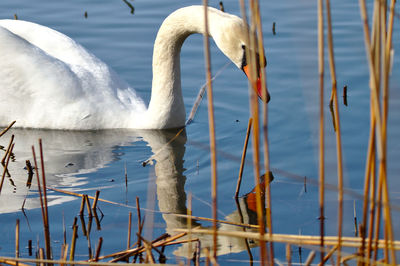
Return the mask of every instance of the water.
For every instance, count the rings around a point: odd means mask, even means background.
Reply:
[[[126,248],[128,213],[133,211],[134,233],[137,229],[135,199],[139,197],[145,222],[144,237],[153,239],[166,232],[174,233],[173,229],[184,226],[186,222],[166,212],[186,213],[189,195],[192,196],[193,215],[211,218],[210,197],[210,163],[208,131],[207,104],[203,101],[194,121],[176,141],[166,144],[176,132],[115,130],[88,132],[14,130],[16,146],[15,159],[10,166],[13,184],[7,178],[0,199],[0,232],[3,236],[0,241],[0,256],[14,256],[14,228],[16,219],[21,219],[21,254],[28,258],[26,247],[29,239],[44,246],[39,199],[34,188],[28,190],[25,185],[27,174],[24,168],[26,158],[32,160],[30,145],[37,145],[37,138],[43,138],[47,184],[51,187],[94,196],[96,190],[101,190],[100,197],[117,204],[98,203],[104,216],[100,223],[101,231],[92,220],[91,247],[95,247],[100,236],[104,238],[102,255]],[[274,232],[293,234],[319,234],[318,188],[312,183],[318,179],[318,122],[317,13],[315,1],[285,1],[262,4],[264,39],[266,45],[268,84],[272,98],[269,104],[269,137],[271,165],[275,178],[271,184],[273,223]],[[168,14],[179,7],[200,3],[196,1],[134,1],[135,15],[130,14],[130,8],[122,1],[49,1],[4,0],[0,5],[0,18],[12,18],[15,13],[18,18],[43,24],[64,33],[76,40],[109,65],[148,102],[150,95],[152,46],[159,25]],[[368,71],[365,56],[362,27],[357,2],[335,1],[332,7],[335,53],[339,93],[344,85],[348,86],[348,107],[344,106],[339,96],[343,146],[345,187],[357,193],[362,193],[369,124],[369,106]],[[214,82],[214,92],[218,157],[218,195],[219,219],[238,220],[236,204],[233,199],[242,148],[249,116],[247,80],[240,70],[230,64]],[[399,62],[395,53],[391,82],[388,142],[388,172],[391,196],[394,204],[399,202],[399,185],[400,132],[398,111],[400,107],[399,80]],[[202,36],[192,36],[185,42],[182,52],[182,83],[186,109],[190,109],[200,86],[205,82]],[[62,229],[64,220],[67,230],[67,243],[71,240],[73,218],[79,213],[80,198],[48,190],[51,238],[54,256],[58,259],[63,239]],[[336,184],[336,162],[335,141],[328,106],[330,81],[327,73],[326,84],[326,183]],[[249,259],[242,242],[236,239],[221,238],[219,263],[240,263]],[[337,235],[337,191],[326,191],[326,234]],[[354,236],[353,207],[355,203],[358,218],[361,214],[362,200],[352,195],[345,195],[344,235]],[[250,147],[240,195],[251,191],[254,187]],[[168,262],[176,262],[187,256],[187,246],[166,247]],[[214,72],[223,67],[228,61],[212,43],[212,67]],[[87,241],[80,230],[76,258],[87,259]],[[237,2],[225,2],[225,11],[240,14]],[[275,245],[277,259],[285,260],[284,245]],[[399,48],[399,32],[395,30],[399,21],[395,18],[394,50]],[[399,213],[394,211],[393,218],[396,235],[398,235]],[[0,139],[2,145],[7,146],[10,137],[10,132]],[[295,262],[301,261],[297,248],[292,247]],[[195,225],[209,227],[210,223],[196,220]],[[202,237],[203,248],[210,243],[210,238]],[[26,196],[25,215],[19,210]],[[259,253],[255,246],[251,251],[257,261]],[[276,36],[271,32],[272,22],[276,22]],[[152,164],[141,164],[153,155]],[[125,188],[125,167],[129,185]],[[210,1],[210,5],[218,7],[218,1]],[[302,260],[308,255],[308,250],[303,250]],[[251,209],[244,212],[252,216]]]

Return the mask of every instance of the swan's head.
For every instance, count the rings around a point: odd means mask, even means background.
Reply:
[[[222,52],[240,69],[245,73],[248,78],[250,78],[250,72],[251,68],[249,64],[249,57],[253,51],[251,49],[246,36],[247,32],[246,25],[242,19],[236,16],[225,13],[221,13],[222,18],[217,23],[221,25],[211,30],[211,34],[217,45]],[[266,102],[270,101],[270,96],[268,92],[264,93],[262,91],[261,77],[261,72],[266,65],[266,59],[260,60],[258,51],[255,51],[256,57],[257,80],[254,87],[260,99]],[[250,50],[250,54],[246,54],[249,52]]]

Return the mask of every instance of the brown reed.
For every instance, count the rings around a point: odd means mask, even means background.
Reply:
[[[268,91],[267,84],[267,75],[264,67],[261,66],[266,66],[264,46],[263,39],[263,34],[261,17],[260,10],[259,1],[254,1],[254,5],[252,9],[252,16],[256,28],[257,36],[257,42],[253,45],[258,48],[259,54],[258,60],[260,63],[260,74],[262,94],[262,98],[266,100]],[[263,100],[262,104],[263,108],[263,141],[264,163],[265,173],[270,173],[270,166],[268,136],[268,106]],[[270,235],[273,233],[272,214],[272,206],[271,193],[270,182],[266,182],[266,187],[264,192],[267,197],[266,200],[266,213],[268,232]],[[274,263],[274,254],[273,243],[269,243],[270,250],[269,257],[269,262],[272,266]]]
[[[319,84],[320,103],[319,124],[319,191],[320,229],[320,233],[321,241],[320,245],[322,250],[324,247],[324,223],[325,217],[324,210],[325,188],[325,157],[324,152],[325,148],[324,139],[324,19],[323,4],[323,0],[318,0],[318,62]],[[324,252],[320,252],[321,260],[321,264],[324,265]]]
[[[7,133],[10,128],[16,123],[16,121],[12,121],[14,122],[11,122],[9,126],[8,126],[0,133],[0,137],[1,137],[6,133]]]
[[[76,243],[77,233],[78,225],[76,224],[73,225],[73,230],[71,243],[70,256],[69,260],[72,261],[74,261],[75,253]],[[76,223],[76,218],[75,221]]]
[[[316,253],[313,249],[309,254],[305,262],[305,265],[307,266],[311,265],[311,264],[314,259],[316,255]]]
[[[7,157],[10,152],[10,149],[12,144],[14,140],[14,136],[13,133],[11,137],[5,153],[1,161],[1,163],[4,167],[5,164],[5,161]]]
[[[286,244],[286,261],[288,266],[291,266],[291,257],[292,259],[291,252],[291,246],[290,244]]]
[[[85,199],[85,195],[82,195],[81,199],[81,203],[80,208],[79,215],[82,216],[84,215],[84,209],[86,200]]]
[[[262,208],[262,200],[259,177],[260,175],[260,168],[259,164],[260,160],[259,143],[259,118],[258,101],[253,89],[256,88],[256,51],[256,46],[255,25],[254,18],[251,22],[250,29],[246,28],[246,39],[250,47],[245,46],[246,59],[250,68],[249,82],[250,104],[250,112],[254,122],[252,143],[253,149],[253,168],[256,191],[256,207],[260,238],[260,249],[261,265],[265,265],[266,257],[266,247],[262,237],[265,233],[265,226]],[[247,23],[246,9],[244,0],[240,0],[242,19]],[[252,5],[251,0],[249,5]],[[252,7],[251,10],[255,10]]]
[[[99,198],[100,192],[101,191],[97,190],[95,195],[94,200],[92,204],[92,211],[95,213],[96,212],[97,204]]]
[[[85,201],[88,214],[89,217],[92,217],[92,213],[89,200],[87,193],[86,195],[85,193],[84,198]]]
[[[3,172],[0,183],[0,194],[1,192],[4,181],[5,176],[7,172],[9,161],[12,153],[13,147],[14,149],[14,144],[12,144],[7,157]]]
[[[337,265],[341,264],[340,263],[341,245],[341,240],[343,229],[343,167],[342,150],[341,135],[340,122],[337,89],[337,85],[335,63],[334,59],[333,42],[331,11],[330,4],[330,0],[326,0],[327,27],[328,31],[328,41],[329,61],[331,77],[332,87],[333,102],[334,106],[335,128],[337,155],[337,164],[338,186],[338,238],[337,261]]]
[[[44,225],[45,239],[46,257],[47,259],[51,259],[51,245],[50,236],[49,221],[48,208],[47,197],[46,180],[44,164],[44,160],[42,143],[42,139],[39,139],[39,149],[41,162],[42,178],[43,193],[44,215],[45,213],[44,220]]]
[[[128,227],[127,242],[127,249],[129,249],[131,245],[130,242],[131,244],[131,239],[132,223],[132,212],[129,212]]]
[[[235,193],[235,198],[238,198],[239,193],[241,184],[244,167],[245,160],[246,156],[248,143],[249,137],[251,131],[252,123],[252,118],[249,118],[244,145],[243,149],[242,154],[240,165],[238,178]]]
[[[217,257],[217,195],[217,160],[216,147],[215,124],[214,114],[213,97],[212,81],[211,68],[211,60],[209,44],[208,14],[208,0],[203,0],[204,12],[204,40],[203,44],[205,53],[206,77],[207,83],[208,114],[209,130],[210,142],[211,164],[211,187],[212,209],[213,226],[214,230],[213,241],[213,256],[216,261]]]
[[[19,258],[20,252],[20,223],[19,219],[16,220],[15,237],[15,257],[18,258]]]

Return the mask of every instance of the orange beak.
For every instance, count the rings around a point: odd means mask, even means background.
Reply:
[[[258,72],[256,83],[254,87],[255,91],[256,90],[259,97],[261,99],[265,102],[268,103],[270,100],[270,96],[267,90],[264,94],[263,91],[262,93],[263,87],[261,83],[261,72],[262,70],[260,68],[259,74]],[[248,78],[250,77],[250,67],[249,65],[245,65],[244,67],[243,65],[243,70]],[[264,97],[266,98],[263,98]]]

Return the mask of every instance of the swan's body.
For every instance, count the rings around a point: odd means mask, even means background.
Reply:
[[[5,125],[16,119],[18,127],[65,129],[139,128],[157,129],[183,127],[185,120],[185,111],[181,89],[180,72],[180,50],[184,41],[191,33],[204,33],[203,6],[192,6],[177,10],[165,19],[159,31],[154,45],[152,95],[148,108],[129,85],[122,80],[104,63],[73,40],[63,34],[46,27],[29,22],[14,20],[0,20],[0,124]],[[209,7],[210,33],[221,50],[239,67],[243,67],[245,36],[245,25],[240,18]]]

